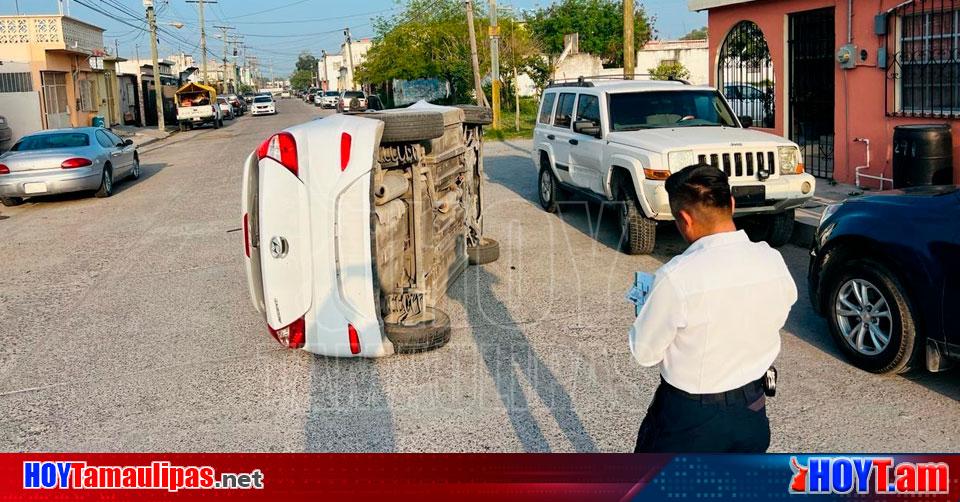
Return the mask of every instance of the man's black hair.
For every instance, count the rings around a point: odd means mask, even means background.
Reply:
[[[696,205],[718,209],[732,210],[731,201],[731,191],[728,176],[718,168],[708,164],[702,163],[695,165],[689,166],[673,174],[666,180],[665,187],[668,194],[672,213],[676,216],[681,209],[688,209]]]

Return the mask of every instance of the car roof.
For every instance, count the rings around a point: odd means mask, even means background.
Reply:
[[[565,90],[594,90],[611,93],[654,91],[678,91],[683,90],[714,91],[714,87],[706,86],[694,86],[681,81],[655,80],[629,80],[615,79],[605,80],[601,79],[595,80],[586,79],[581,86],[578,81],[572,81],[552,85],[547,91],[559,90],[561,92]]]
[[[24,136],[34,136],[61,133],[84,133],[91,134],[98,130],[106,130],[105,128],[99,127],[85,126],[87,127],[66,128],[62,128],[37,131]]]

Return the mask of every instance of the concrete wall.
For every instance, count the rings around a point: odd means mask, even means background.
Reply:
[[[4,116],[13,133],[11,144],[3,145],[3,148],[9,148],[16,140],[25,135],[43,129],[40,94],[37,90],[31,92],[7,93],[0,93],[0,115]]]
[[[835,161],[834,179],[851,184],[855,178],[854,167],[865,164],[865,149],[863,144],[853,142],[857,137],[871,140],[872,164],[869,173],[892,176],[893,134],[895,126],[910,124],[947,123],[951,125],[954,137],[954,181],[960,185],[960,119],[888,117],[885,107],[887,73],[877,66],[877,49],[887,42],[874,33],[874,19],[876,15],[901,4],[903,0],[880,0],[872,2],[860,1],[853,2],[854,8],[852,19],[854,44],[868,51],[868,59],[855,69],[845,70],[835,67]],[[712,9],[709,13],[709,46],[711,66],[715,71],[719,50],[729,31],[740,21],[747,20],[755,22],[763,32],[770,48],[775,74],[777,127],[768,131],[781,135],[789,134],[789,113],[787,60],[789,56],[786,30],[790,14],[832,6],[835,10],[835,45],[837,49],[847,43],[848,2],[836,0],[756,0],[736,5]],[[711,70],[710,81],[715,84],[717,74]]]
[[[641,73],[649,73],[660,65],[665,60],[677,61],[690,71],[690,82],[697,85],[707,85],[710,80],[709,46],[707,40],[700,41],[650,41],[637,55],[636,72]]]

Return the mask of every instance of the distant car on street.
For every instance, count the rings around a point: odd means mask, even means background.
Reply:
[[[219,106],[224,119],[229,120],[233,120],[235,117],[233,105],[228,101],[226,97],[221,96],[217,98],[217,102]]]
[[[141,172],[139,155],[136,147],[131,140],[124,140],[107,129],[96,127],[48,130],[21,137],[10,150],[0,156],[0,202],[6,206],[15,206],[23,203],[25,197],[90,190],[96,191],[96,197],[108,197],[112,195],[115,181],[128,177],[139,179]]]
[[[282,99],[287,99],[291,98],[291,92],[288,90],[283,90],[282,92],[281,90],[280,97]]]
[[[318,94],[320,101],[320,106],[325,109],[332,109],[336,108],[340,100],[340,93],[337,91],[329,90]]]
[[[960,330],[951,315],[960,304],[960,198],[960,189],[954,185],[910,188],[850,199],[841,204],[828,207],[823,214],[812,251],[808,279],[812,305],[827,321],[834,341],[855,366],[874,373],[900,373],[925,365],[929,370],[938,371],[949,367],[951,361],[960,360]]]
[[[251,92],[247,92],[243,94],[243,98],[244,100],[248,105],[252,103],[255,96],[255,94]]]
[[[337,106],[337,111],[341,113],[346,112],[350,112],[365,111],[367,108],[367,100],[365,94],[361,91],[343,91],[340,95]]]
[[[246,112],[248,107],[246,103],[241,97],[236,94],[228,94],[226,97],[228,101],[232,105],[234,114],[236,116],[242,116]]]
[[[276,103],[271,95],[260,95],[255,97],[251,109],[251,115],[255,116],[262,115],[272,115],[277,113]]]

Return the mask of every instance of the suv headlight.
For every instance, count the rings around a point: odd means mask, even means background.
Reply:
[[[823,223],[838,211],[843,204],[830,204],[832,205],[827,205],[824,209],[819,222],[818,227],[822,227]]]
[[[797,174],[803,174],[805,168],[798,148],[794,146],[782,146],[778,148],[778,154],[780,166],[780,172],[782,175]]]
[[[668,167],[671,172],[677,172],[689,166],[697,164],[697,160],[696,156],[692,150],[685,151],[679,151],[668,153]]]

